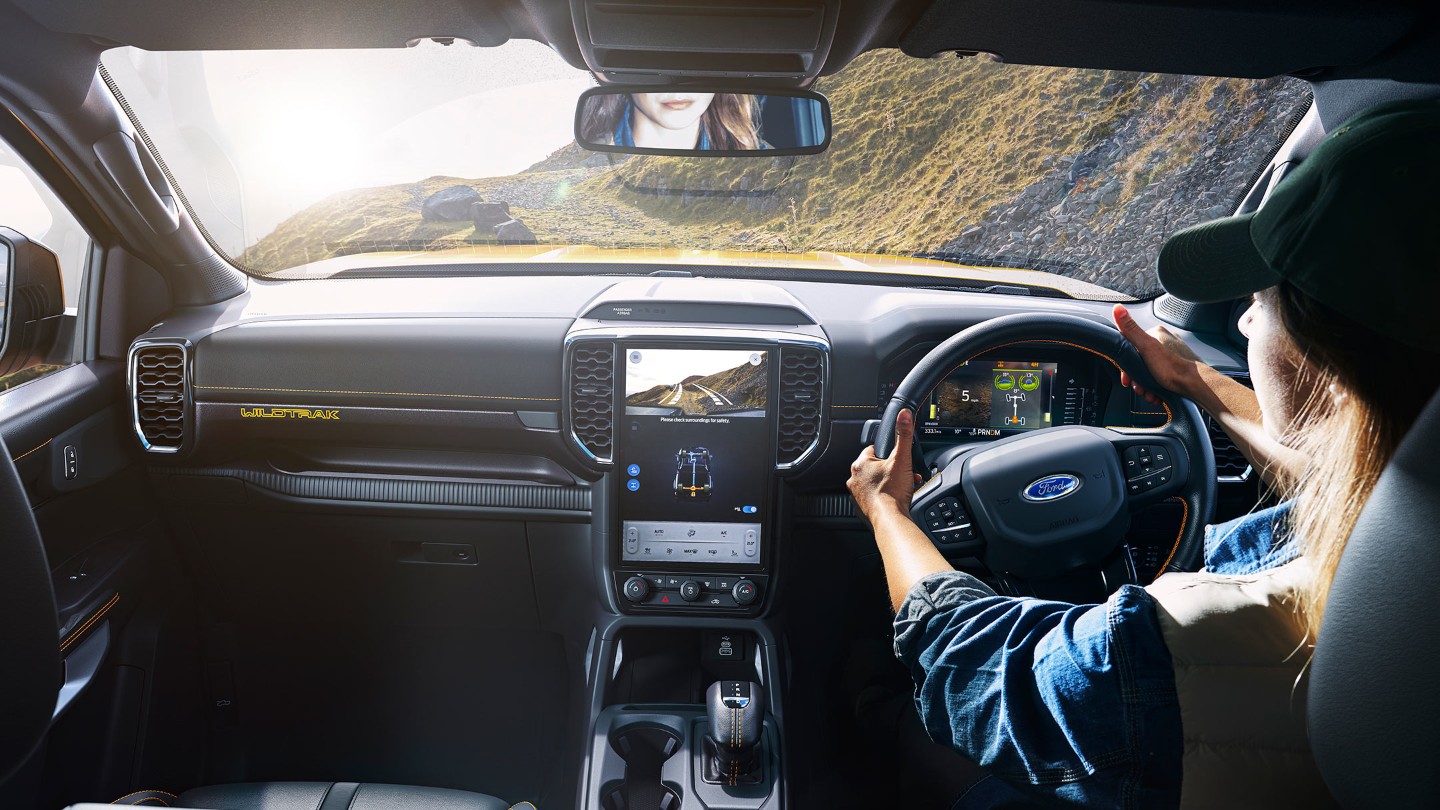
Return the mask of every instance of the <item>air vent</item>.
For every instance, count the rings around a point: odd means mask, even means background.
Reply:
[[[1215,461],[1217,480],[1222,483],[1235,483],[1248,481],[1252,472],[1252,468],[1249,462],[1230,438],[1221,425],[1208,414],[1204,416],[1211,440]],[[1242,373],[1226,373],[1230,377],[1250,388],[1249,376]]]
[[[571,349],[569,392],[569,416],[572,435],[581,447],[597,462],[608,464],[613,460],[613,425],[615,377],[613,344],[606,342],[576,342]]]
[[[823,408],[824,357],[818,349],[786,346],[781,351],[778,396],[778,426],[777,463],[782,468],[789,468],[798,463],[816,447],[820,436]]]
[[[185,441],[189,396],[187,372],[187,350],[183,344],[148,342],[134,346],[131,351],[130,384],[135,431],[146,451],[160,453],[174,453],[180,450]]]
[[[1242,482],[1248,480],[1251,473],[1251,467],[1248,461],[1235,445],[1220,425],[1207,414],[1205,418],[1212,444],[1218,481],[1224,483]]]

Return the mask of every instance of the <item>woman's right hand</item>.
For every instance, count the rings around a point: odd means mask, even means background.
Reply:
[[[1119,331],[1137,350],[1151,374],[1162,388],[1194,400],[1195,387],[1202,384],[1199,371],[1204,364],[1180,338],[1163,326],[1158,326],[1148,332],[1142,329],[1123,305],[1116,304],[1112,314]],[[1122,370],[1120,377],[1122,385],[1129,387],[1153,405],[1160,405],[1160,398],[1153,392],[1147,390]]]

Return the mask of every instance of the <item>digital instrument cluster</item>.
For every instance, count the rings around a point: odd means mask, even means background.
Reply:
[[[977,358],[960,365],[930,393],[917,412],[917,435],[921,441],[938,442],[998,438],[1061,425],[1097,425],[1108,422],[1106,409],[1114,383],[1107,382],[1103,371],[1091,358],[1069,353],[1040,356],[1014,356]],[[891,364],[879,389],[878,410],[881,414],[907,370],[908,355]]]

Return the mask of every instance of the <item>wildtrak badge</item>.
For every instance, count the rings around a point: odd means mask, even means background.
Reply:
[[[336,420],[340,419],[340,411],[336,409],[277,408],[266,408],[258,407],[252,408],[240,407],[241,418],[279,419],[303,419]]]

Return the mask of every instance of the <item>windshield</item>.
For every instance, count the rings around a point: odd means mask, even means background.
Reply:
[[[871,51],[815,86],[832,102],[834,131],[829,151],[809,156],[713,158],[635,157],[585,151],[573,143],[574,101],[594,80],[539,43],[517,40],[495,49],[428,43],[409,49],[154,53],[126,47],[106,52],[102,65],[172,175],[192,212],[215,246],[246,272],[278,278],[323,276],[363,264],[401,273],[429,262],[644,261],[806,265],[844,271],[908,272],[1019,283],[1048,278],[1069,295],[1148,298],[1158,290],[1152,263],[1166,236],[1184,227],[1231,213],[1310,102],[1307,84],[1295,79],[1245,80],[1003,65],[980,57],[918,60],[893,51]]]

